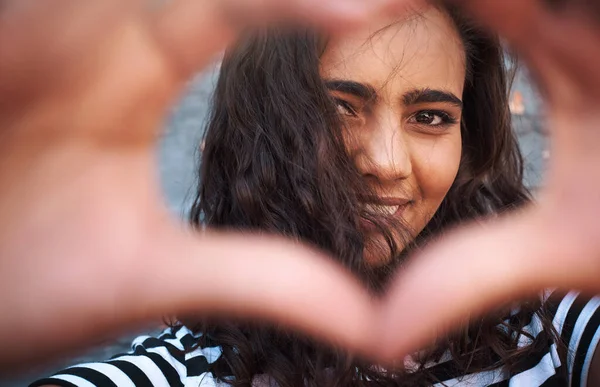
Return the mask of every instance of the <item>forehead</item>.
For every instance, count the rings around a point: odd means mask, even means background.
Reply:
[[[330,40],[321,59],[321,73],[324,78],[347,79],[370,84],[383,93],[416,88],[431,88],[451,91],[460,96],[464,86],[466,62],[463,45],[451,19],[444,13],[433,7],[429,7],[400,20],[380,20],[364,29],[348,35]]]

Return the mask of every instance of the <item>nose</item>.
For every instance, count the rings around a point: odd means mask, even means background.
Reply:
[[[407,141],[406,136],[402,129],[402,121],[398,113],[390,111],[377,117],[366,131],[362,134],[358,144],[358,148],[355,154],[355,162],[358,169],[364,177],[371,180],[375,180],[380,184],[392,183],[401,180],[405,179],[412,174],[412,165],[409,142]]]

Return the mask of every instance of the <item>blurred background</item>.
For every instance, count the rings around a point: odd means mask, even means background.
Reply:
[[[178,216],[185,217],[191,204],[197,182],[196,173],[201,143],[212,91],[218,71],[218,64],[214,66],[191,82],[188,93],[174,109],[167,123],[165,133],[158,150],[160,159],[160,173],[167,203],[171,211]],[[545,163],[550,156],[544,129],[543,110],[538,95],[531,86],[525,71],[519,71],[516,77],[511,96],[511,109],[514,119],[514,124],[526,162],[525,177],[527,185],[534,190],[540,186]],[[89,361],[105,360],[117,354],[129,351],[132,335],[118,340],[107,342],[97,348],[88,351],[75,358],[53,360],[53,365],[29,370],[24,374],[7,378],[0,377],[0,386],[5,387],[26,386],[34,380],[52,373],[66,366]],[[139,334],[152,334],[163,329],[159,327],[154,331],[146,331]]]

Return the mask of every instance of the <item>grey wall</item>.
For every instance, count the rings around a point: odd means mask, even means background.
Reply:
[[[175,107],[168,121],[164,135],[159,147],[160,164],[159,168],[168,207],[175,213],[180,215],[186,213],[190,206],[196,184],[197,160],[199,156],[198,151],[207,117],[211,93],[215,85],[218,68],[216,64],[211,69],[200,75],[190,84],[188,92],[183,98],[179,105]]]
[[[178,215],[184,214],[187,210],[194,191],[197,150],[201,140],[211,90],[215,80],[216,67],[191,82],[189,93],[174,110],[168,122],[166,131],[159,148],[160,160],[160,172],[169,208]],[[546,148],[546,140],[542,130],[544,126],[542,120],[539,99],[528,83],[526,77],[520,73],[514,88],[524,96],[525,114],[515,117],[515,128],[519,136],[523,152],[526,158],[526,180],[529,185],[535,187],[540,184],[544,161],[544,152]],[[114,355],[128,350],[130,337],[108,343],[100,348],[89,351],[78,358],[57,360],[55,370],[64,366],[92,360],[106,359]],[[0,379],[0,386],[21,386],[50,371],[38,369],[32,371],[27,375],[22,375],[9,381]]]
[[[518,73],[513,89],[513,94],[517,92],[522,94],[525,108],[524,114],[518,115],[513,115],[514,130],[517,134],[522,153],[525,159],[525,182],[530,188],[534,189],[539,188],[542,183],[542,179],[545,165],[550,155],[548,148],[549,144],[547,138],[544,108],[538,93],[532,87],[524,71]]]

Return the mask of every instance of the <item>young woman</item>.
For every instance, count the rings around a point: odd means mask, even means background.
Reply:
[[[492,216],[518,208],[531,199],[522,182],[522,160],[512,131],[507,98],[509,85],[502,48],[497,37],[483,31],[451,8],[428,6],[400,20],[384,20],[344,38],[326,38],[304,31],[262,31],[245,39],[226,54],[217,88],[202,160],[202,181],[192,213],[194,225],[283,234],[315,245],[333,255],[375,292],[383,290],[392,270],[404,262],[404,257],[459,222]],[[508,306],[479,320],[467,321],[459,332],[440,338],[435,345],[387,367],[378,367],[339,350],[314,343],[303,336],[272,326],[184,317],[158,338],[142,337],[134,342],[134,352],[109,361],[72,367],[32,385],[237,385],[241,386],[402,385],[502,385],[553,386],[586,385],[600,330],[600,299],[549,292],[539,299]]]

